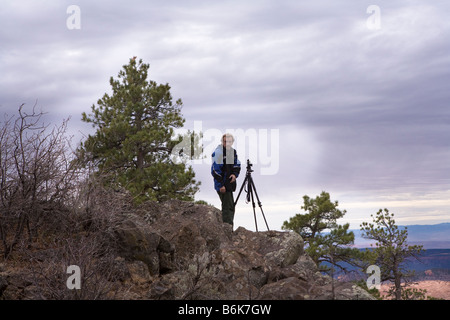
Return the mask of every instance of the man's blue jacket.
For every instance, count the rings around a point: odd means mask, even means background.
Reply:
[[[214,184],[215,190],[219,192],[220,188],[224,186],[226,187],[227,191],[235,191],[236,187],[236,181],[232,184],[229,183],[229,178],[231,174],[234,174],[237,178],[240,172],[241,168],[241,164],[237,156],[237,153],[235,149],[231,148],[228,151],[223,145],[219,145],[212,154],[212,160],[211,173],[214,179]]]

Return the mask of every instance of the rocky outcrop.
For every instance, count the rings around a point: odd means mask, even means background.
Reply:
[[[108,224],[106,232],[109,240],[102,242],[102,251],[109,252],[109,257],[96,253],[95,262],[88,259],[86,269],[99,268],[101,274],[97,275],[101,285],[89,283],[93,295],[78,296],[88,291],[69,292],[60,284],[67,279],[67,274],[55,275],[54,283],[59,288],[58,295],[49,296],[71,299],[73,294],[76,298],[105,297],[109,299],[286,299],[304,300],[325,299],[374,299],[367,292],[351,283],[332,282],[331,278],[319,272],[317,266],[303,251],[303,239],[297,233],[276,231],[253,232],[240,227],[233,231],[231,226],[222,222],[220,210],[211,206],[173,200],[160,204],[150,203],[134,211],[128,210],[114,217]],[[5,263],[0,269],[0,298],[13,299],[29,299],[45,296],[35,279],[23,273],[30,268],[19,270],[7,269]],[[46,269],[44,264],[51,260],[39,258],[39,270]],[[58,265],[53,270],[64,269]]]
[[[275,231],[253,232],[240,227],[233,232],[230,225],[222,223],[220,210],[213,207],[178,201],[170,201],[161,205],[150,208],[147,212],[132,220],[141,219],[147,223],[135,229],[138,235],[131,237],[120,235],[121,240],[130,238],[134,241],[121,241],[125,244],[131,244],[131,248],[122,252],[129,252],[128,258],[142,261],[149,266],[148,292],[145,298],[154,299],[337,299],[373,299],[371,295],[352,284],[332,283],[331,278],[319,272],[317,266],[303,251],[303,240],[297,233]],[[148,256],[144,258],[142,249],[136,243],[145,243]],[[156,256],[159,260],[159,270],[162,270],[161,260],[167,267],[157,275],[158,266]],[[162,254],[166,254],[165,258],[161,259]],[[134,223],[128,222],[129,227]]]

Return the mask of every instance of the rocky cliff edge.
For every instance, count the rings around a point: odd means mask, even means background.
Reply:
[[[304,246],[303,239],[297,233],[275,231],[253,232],[240,227],[233,231],[231,226],[222,222],[220,210],[215,207],[173,200],[161,204],[153,203],[147,204],[138,210],[120,210],[116,208],[113,217],[99,229],[106,237],[100,237],[101,241],[91,241],[92,232],[81,232],[71,236],[72,240],[62,239],[52,248],[44,248],[33,253],[27,253],[30,263],[27,267],[11,268],[15,261],[0,262],[0,299],[71,299],[75,298],[90,299],[104,298],[112,299],[241,299],[326,300],[334,299],[343,300],[374,299],[369,293],[350,282],[332,282],[331,278],[319,272],[317,266],[303,251]],[[80,290],[69,290],[65,285],[68,277],[64,265],[69,264],[80,264],[83,275]]]
[[[121,224],[116,226],[116,232],[122,255],[130,267],[130,277],[148,288],[145,298],[154,299],[325,299],[374,299],[367,292],[351,283],[332,283],[331,278],[320,273],[316,265],[303,251],[303,239],[297,233],[276,231],[252,232],[240,226],[233,232],[230,225],[222,223],[220,210],[214,207],[178,201],[171,201],[155,206],[139,217],[134,215],[125,217]],[[140,264],[147,266],[138,268]]]

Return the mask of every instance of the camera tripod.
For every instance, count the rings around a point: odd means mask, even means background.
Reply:
[[[243,191],[245,186],[247,186],[245,190],[247,194],[246,199],[246,203],[250,203],[250,198],[252,202],[254,218],[256,230],[258,233],[258,228],[255,209],[255,204],[254,195],[256,196],[258,204],[265,222],[267,229],[269,232],[269,227],[266,220],[259,197],[257,193],[255,185],[252,178],[251,174],[254,170],[250,169],[253,166],[248,159],[247,162],[247,166],[246,171],[247,169],[245,180],[244,180],[234,204],[236,205],[242,192]]]

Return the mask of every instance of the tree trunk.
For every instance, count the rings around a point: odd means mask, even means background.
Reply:
[[[394,268],[393,272],[394,276],[395,292],[395,300],[401,300],[401,275],[398,269],[399,269],[399,267],[398,263],[394,260]]]

